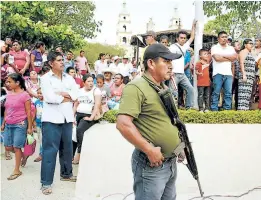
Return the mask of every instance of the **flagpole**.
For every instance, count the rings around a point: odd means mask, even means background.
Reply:
[[[196,67],[196,63],[199,59],[199,50],[202,48],[203,44],[203,39],[204,21],[204,14],[203,5],[203,1],[198,0],[194,2],[195,8],[195,19],[197,22],[195,35],[194,46],[194,67],[193,74],[194,96],[194,107],[198,109],[198,96],[197,83],[197,79],[195,67]]]

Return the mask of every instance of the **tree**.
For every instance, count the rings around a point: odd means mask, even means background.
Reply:
[[[103,22],[99,21],[98,22],[94,20],[94,14],[95,6],[93,2],[89,1],[49,1],[45,3],[50,7],[54,8],[55,12],[54,16],[48,19],[50,25],[51,24],[53,23],[58,24],[64,24],[72,27],[73,30],[77,33],[84,37],[88,38],[92,38],[95,36],[95,32],[100,32],[99,26],[101,26]]]
[[[246,38],[246,37],[250,38],[254,37],[261,28],[261,23],[257,21],[258,25],[257,26],[248,20],[244,22],[240,19],[236,18],[238,16],[234,16],[233,13],[229,13],[217,16],[214,20],[211,20],[206,23],[204,27],[204,32],[211,34],[216,34],[221,31],[226,31],[233,39]]]
[[[246,33],[250,35],[260,35],[260,24],[257,19],[261,19],[261,14],[260,10],[261,6],[261,1],[205,1],[203,5],[205,14],[209,17],[214,16],[217,18],[211,21],[205,29],[209,31],[210,28],[217,29],[221,26],[224,29],[231,30],[229,31],[232,35],[236,35],[237,30],[239,32],[238,34],[242,36],[246,35]],[[251,31],[255,31],[254,33]]]
[[[46,6],[46,2],[31,2],[22,1],[18,2],[1,2],[0,9],[1,7],[1,38],[5,38],[6,36],[10,36],[14,39],[21,40],[24,46],[35,43],[36,41],[40,40],[44,42],[48,48],[54,47],[57,45],[62,44],[65,49],[77,48],[84,45],[85,43],[82,36],[76,33],[72,28],[72,27],[65,24],[48,24],[49,19],[55,16],[55,9],[50,7]]]
[[[83,50],[85,51],[85,56],[86,56],[91,67],[93,67],[94,63],[98,58],[98,57],[101,52],[103,53],[107,53],[111,55],[118,56],[124,56],[126,52],[124,52],[126,51],[118,46],[109,45],[105,45],[98,43],[88,43],[81,49],[80,48],[73,51],[75,55],[79,55],[80,50],[84,49]]]
[[[203,5],[205,14],[209,17],[212,16],[219,16],[223,14],[225,13],[223,12],[232,13],[236,16],[243,21],[245,21],[252,17],[254,12],[256,18],[261,19],[261,14],[260,10],[261,6],[261,2],[259,1],[205,1]]]

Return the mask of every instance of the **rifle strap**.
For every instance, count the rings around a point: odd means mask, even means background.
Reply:
[[[163,99],[164,97],[159,94],[165,90],[163,89],[167,87],[162,83],[161,82],[161,86],[158,86],[147,77],[148,76],[143,75],[142,78],[147,81],[152,88],[156,91],[159,96],[163,106],[166,112],[170,119],[172,124],[174,125],[176,121],[176,117],[175,117],[169,113],[171,112],[169,108],[168,110],[168,107],[172,107],[176,105],[172,105],[174,104],[170,102],[172,101],[168,101],[167,106],[166,106],[164,102],[167,102]],[[176,116],[178,116],[178,113],[175,113]],[[171,91],[170,93],[171,97],[172,97]]]

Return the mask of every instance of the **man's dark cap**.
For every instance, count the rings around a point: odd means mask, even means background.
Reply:
[[[165,58],[163,59],[169,60],[173,60],[178,59],[182,57],[182,55],[180,54],[171,53],[169,49],[162,44],[156,43],[158,44],[153,44],[147,47],[147,48],[144,53],[144,57],[143,59],[144,61],[150,59],[154,59],[158,57]]]
[[[157,37],[157,35],[154,31],[150,30],[152,31],[147,31],[145,35],[143,36],[151,36],[155,38]]]

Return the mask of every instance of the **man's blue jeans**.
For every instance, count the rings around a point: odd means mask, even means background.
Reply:
[[[134,180],[134,185],[133,187],[135,196],[135,200],[176,200],[176,191],[175,184],[177,176],[177,172],[176,159],[174,158],[164,161],[162,165],[158,167],[150,167],[150,163],[146,155],[142,152],[137,149],[135,149],[132,156],[132,169]]]
[[[42,151],[41,174],[41,183],[44,185],[50,185],[53,183],[53,179],[55,170],[57,153],[59,149],[60,172],[60,176],[64,178],[68,178],[72,176],[72,123],[55,124],[48,122],[42,122],[42,145],[43,151]]]
[[[186,99],[185,106],[186,108],[190,108],[193,107],[194,103],[193,104],[194,96],[194,92],[193,87],[190,82],[186,75],[181,73],[175,73],[174,77],[176,85],[178,86],[179,84],[186,92]]]
[[[227,75],[215,74],[217,75],[213,76],[213,90],[212,95],[211,110],[214,111],[218,111],[218,106],[220,94],[221,89],[223,86],[224,96],[223,105],[223,109],[227,110],[231,110],[232,104],[232,86],[233,78],[231,75]]]

